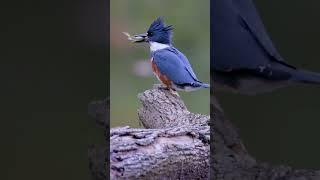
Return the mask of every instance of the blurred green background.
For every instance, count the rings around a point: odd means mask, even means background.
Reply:
[[[159,83],[152,73],[150,63],[150,52],[148,44],[131,44],[122,33],[124,31],[133,34],[146,32],[153,20],[159,16],[163,16],[166,24],[174,26],[173,37],[173,45],[187,56],[195,71],[199,79],[209,84],[210,74],[210,0],[196,1],[190,1],[180,0],[176,1],[166,0],[156,1],[142,0],[138,1],[126,0],[112,0],[110,6],[111,13],[110,26],[111,30],[110,55],[110,96],[111,127],[127,125],[134,127],[139,127],[137,114],[137,110],[141,105],[137,98],[137,94],[151,88],[155,83]],[[209,114],[210,110],[209,105],[210,94],[208,89],[204,89],[194,92],[178,92],[185,102],[190,111],[201,113]]]
[[[245,96],[228,93],[218,93],[219,100],[230,119],[240,129],[240,133],[249,152],[259,160],[276,164],[287,164],[294,167],[301,168],[320,168],[320,144],[318,140],[320,136],[320,86],[296,86],[278,90],[274,92],[256,96]],[[260,0],[254,2],[273,41],[275,46],[286,61],[293,65],[315,71],[320,72],[320,56],[319,52],[320,30],[320,11],[319,13],[320,2],[316,0],[302,1],[281,0],[283,1],[273,0],[266,1]]]

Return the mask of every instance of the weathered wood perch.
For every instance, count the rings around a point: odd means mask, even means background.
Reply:
[[[111,179],[208,179],[210,175],[210,179],[219,180],[320,180],[320,171],[312,170],[298,170],[285,165],[279,166],[275,166],[255,160],[247,151],[243,145],[237,130],[233,125],[226,117],[222,109],[214,98],[211,99],[211,113],[214,119],[210,122],[211,126],[211,132],[208,125],[209,121],[209,116],[191,113],[187,109],[182,100],[178,97],[171,94],[165,90],[155,88],[146,91],[138,96],[142,103],[142,108],[138,110],[140,120],[147,129],[136,129],[127,127],[113,128],[109,131],[106,121],[103,117],[108,118],[102,110],[96,106],[100,104],[108,110],[109,108],[102,104],[107,101],[101,101],[93,104],[95,108],[90,108],[96,119],[98,124],[103,125],[106,131],[106,139],[110,141],[110,150],[90,148],[89,156],[91,171],[95,179],[99,180],[108,179],[109,175],[105,172],[110,169],[110,175]],[[103,163],[103,160],[110,163],[110,168]],[[209,149],[210,133],[214,133],[211,137],[211,143]],[[210,173],[209,172],[209,157],[210,159]],[[208,153],[211,148],[211,154]]]
[[[205,115],[196,114],[189,112],[181,99],[177,96],[170,93],[169,91],[155,87],[154,89],[148,90],[138,96],[142,103],[143,107],[138,110],[139,119],[146,129],[135,129],[127,127],[117,128],[110,129],[110,173],[111,179],[208,179],[209,172],[210,130],[208,123],[210,117]]]

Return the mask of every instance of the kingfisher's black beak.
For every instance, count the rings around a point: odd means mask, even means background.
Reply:
[[[148,42],[148,37],[147,33],[145,33],[143,34],[133,35],[132,38],[132,42],[136,43],[143,42]]]

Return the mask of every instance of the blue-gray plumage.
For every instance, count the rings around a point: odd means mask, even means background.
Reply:
[[[167,76],[174,84],[174,88],[179,90],[183,90],[199,88],[203,87],[205,88],[210,86],[206,84],[205,84],[198,80],[189,63],[185,56],[183,54],[173,47],[170,47],[156,51],[152,53],[153,61],[162,74]]]
[[[301,70],[285,62],[273,45],[256,10],[252,0],[214,0],[212,12],[213,52],[212,66],[214,74],[214,87],[227,89],[244,94],[255,94],[272,90],[292,84],[299,83],[320,83],[320,74]]]
[[[210,86],[198,80],[186,56],[177,49],[172,45],[172,26],[166,26],[162,18],[160,17],[155,20],[151,25],[148,30],[146,34],[134,35],[134,42],[149,42],[150,46],[151,54],[152,69],[159,80],[168,88],[174,90],[182,90],[189,91],[196,90],[202,88],[209,88]]]

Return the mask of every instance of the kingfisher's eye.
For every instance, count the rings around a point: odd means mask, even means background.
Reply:
[[[151,32],[146,33],[149,35],[147,36],[152,36],[154,34]]]

